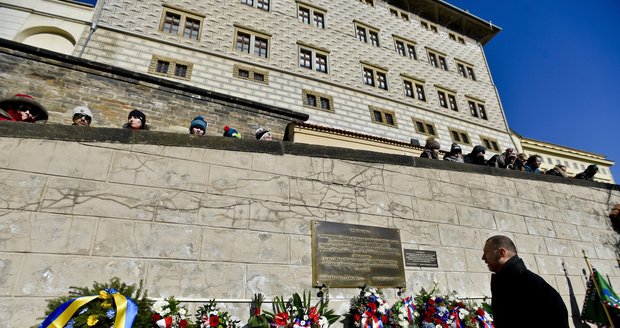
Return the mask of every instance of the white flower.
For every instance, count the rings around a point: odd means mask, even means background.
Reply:
[[[308,315],[304,315],[303,318],[304,321],[307,321],[308,319]]]
[[[179,314],[182,316],[185,316],[187,312],[188,311],[184,308],[180,308],[179,310]]]

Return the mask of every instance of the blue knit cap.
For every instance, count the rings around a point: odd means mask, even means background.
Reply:
[[[235,129],[228,126],[225,126],[223,136],[226,137],[232,137],[241,139],[241,134]]]
[[[189,129],[191,133],[192,128],[196,127],[201,129],[206,132],[206,128],[208,127],[208,124],[204,118],[200,115],[197,115],[192,121]]]

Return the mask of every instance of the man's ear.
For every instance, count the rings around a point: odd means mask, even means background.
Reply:
[[[507,251],[506,250],[505,248],[499,248],[498,250],[498,254],[500,258],[504,257],[505,256]]]

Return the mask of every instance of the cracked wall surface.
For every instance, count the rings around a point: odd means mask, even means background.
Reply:
[[[403,248],[437,251],[439,268],[406,267],[407,289],[414,292],[437,281],[444,291],[456,291],[463,296],[490,296],[490,275],[481,259],[483,242],[491,235],[506,234],[514,239],[527,266],[558,289],[570,307],[572,294],[580,307],[585,293],[583,250],[599,270],[608,275],[613,285],[620,286],[620,274],[616,260],[618,239],[606,217],[613,204],[620,203],[620,192],[616,189],[479,173],[376,162],[355,161],[326,156],[282,154],[208,148],[0,137],[0,319],[14,328],[38,324],[46,299],[66,294],[70,286],[90,286],[93,281],[105,282],[116,275],[129,284],[143,280],[151,298],[174,296],[184,299],[248,299],[259,292],[270,298],[312,288],[311,220],[348,223],[400,229]],[[343,314],[355,289],[331,289],[332,305]],[[246,321],[249,309],[243,303],[226,303],[221,306]],[[387,290],[387,295],[394,300],[397,290]]]

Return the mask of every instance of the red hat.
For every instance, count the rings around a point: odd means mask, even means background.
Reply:
[[[7,109],[11,107],[16,104],[25,103],[30,105],[38,110],[38,114],[37,121],[46,120],[48,119],[48,113],[46,109],[40,103],[36,101],[34,97],[28,94],[17,94],[14,96],[0,101],[0,108]]]

